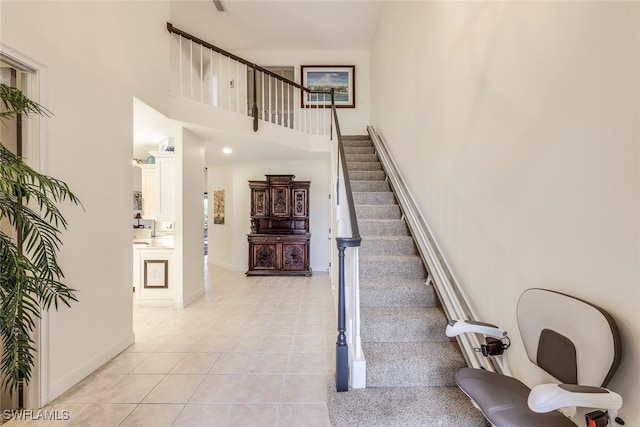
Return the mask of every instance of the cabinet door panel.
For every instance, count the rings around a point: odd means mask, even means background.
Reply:
[[[266,189],[257,189],[253,191],[253,216],[259,218],[266,217],[269,215],[268,208],[269,205],[268,192]]]
[[[307,198],[307,190],[303,189],[295,189],[292,191],[293,199],[293,218],[303,218],[307,216],[307,205],[308,207]]]
[[[305,270],[307,262],[307,247],[305,243],[282,243],[283,263],[283,270]]]
[[[251,246],[252,263],[251,264],[253,269],[258,270],[274,270],[278,269],[277,245],[269,243],[261,244],[254,243]]]
[[[279,186],[274,186],[271,190],[271,212],[274,217],[287,218],[290,216],[289,208],[290,204],[289,195],[289,187]]]

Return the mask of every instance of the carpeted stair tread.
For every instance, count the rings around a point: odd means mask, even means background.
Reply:
[[[359,229],[362,236],[370,235],[387,236],[409,236],[409,230],[405,222],[399,219],[368,219],[364,220],[358,221]]]
[[[359,257],[360,271],[360,277],[364,279],[413,279],[426,278],[427,274],[421,259],[417,256],[405,256],[401,255],[389,256],[364,255]]]
[[[407,235],[403,236],[390,236],[364,235],[362,239],[359,254],[362,256],[375,255],[389,255],[389,254],[406,256],[407,255],[418,255],[418,253],[412,237]]]
[[[375,204],[371,205],[361,204],[356,204],[355,207],[356,211],[356,215],[359,221],[367,219],[401,219],[401,212],[399,206],[396,204]]]
[[[384,205],[393,204],[396,202],[394,194],[391,192],[353,192],[353,199],[355,205]],[[358,220],[359,224],[361,221],[359,218]]]
[[[346,155],[353,154],[374,154],[375,152],[373,147],[371,146],[345,146],[344,149]]]
[[[372,145],[368,134],[362,134],[360,135],[343,135],[342,137],[343,143],[347,143],[353,141],[358,141],[362,140],[367,142],[368,145]]]
[[[384,180],[368,180],[364,181],[352,180],[351,185],[352,192],[392,192],[388,182]]]
[[[383,280],[377,279],[360,279],[360,297],[361,307],[436,307],[441,305],[435,293],[433,286],[426,284],[424,279],[401,279],[400,278]]]
[[[347,162],[347,167],[348,171],[358,171],[356,170],[365,171],[371,171],[382,170],[382,167],[379,161],[355,161],[353,162]]]
[[[367,170],[349,170],[348,173],[351,181],[366,180],[385,180],[386,176],[383,170],[365,171]]]
[[[367,357],[367,386],[374,387],[383,387],[387,386],[398,387],[431,386],[436,387],[456,387],[455,376],[456,371],[467,366],[455,341],[450,340],[438,342],[404,342],[364,343],[362,347]]]
[[[341,393],[335,393],[335,379],[330,376],[328,382],[328,402],[330,423],[334,427],[485,427],[484,419],[479,411],[475,409],[469,399],[456,387],[375,387],[363,389],[351,389],[347,392]]]
[[[391,342],[448,341],[449,339],[444,332],[447,322],[446,316],[440,307],[361,307],[361,334],[362,342]]]
[[[345,152],[345,158],[347,161],[347,163],[360,162],[379,162],[378,158],[376,154],[358,154],[354,153],[346,154]]]

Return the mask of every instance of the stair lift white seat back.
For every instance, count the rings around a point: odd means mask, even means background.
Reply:
[[[614,321],[604,310],[582,300],[556,292],[542,289],[528,289],[521,296],[517,305],[517,318],[523,342],[529,359],[557,379],[559,383],[605,387],[620,363],[620,336]],[[535,412],[528,405],[531,389],[515,378],[479,369],[463,368],[455,376],[459,386],[476,404],[491,423],[498,427],[575,427],[574,423],[557,410],[543,413]],[[557,385],[550,384],[551,388],[558,389]]]
[[[605,387],[620,363],[620,336],[614,321],[607,312],[591,304],[576,298],[556,292],[540,289],[529,289],[522,294],[518,302],[517,313],[518,324],[525,349],[530,361],[539,366],[563,383]]]

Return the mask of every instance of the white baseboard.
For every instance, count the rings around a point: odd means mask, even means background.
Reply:
[[[187,307],[194,302],[199,298],[205,294],[205,289],[206,288],[202,287],[195,292],[183,299],[174,300],[173,307],[176,308],[182,309]]]
[[[247,265],[235,265],[209,258],[208,263],[228,270],[242,272],[247,271],[248,268]]]
[[[135,336],[132,331],[130,334],[110,346],[99,354],[72,371],[61,379],[50,384],[49,393],[49,401],[53,400],[82,380],[91,374],[96,370],[119,354],[135,342]]]

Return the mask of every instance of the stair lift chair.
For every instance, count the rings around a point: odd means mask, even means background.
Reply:
[[[605,388],[620,364],[621,339],[614,320],[607,312],[596,306],[576,298],[553,291],[541,289],[528,289],[521,295],[517,304],[517,320],[523,343],[529,360],[558,380],[559,384],[553,383],[538,385],[530,389],[516,378],[481,369],[463,368],[456,373],[456,381],[461,390],[470,397],[488,421],[497,427],[575,427],[574,422],[564,414],[574,416],[577,407],[595,408],[607,413],[592,412],[591,418],[599,416],[599,421],[587,421],[588,427],[615,426],[614,422],[623,423],[617,416],[618,409],[623,405],[621,396]],[[446,333],[450,338],[463,333],[480,333],[486,336],[487,343],[481,349],[484,356],[502,354],[505,370],[508,374],[508,367],[505,350],[510,344],[506,331],[493,325],[465,320],[460,321],[452,320],[447,327]]]

